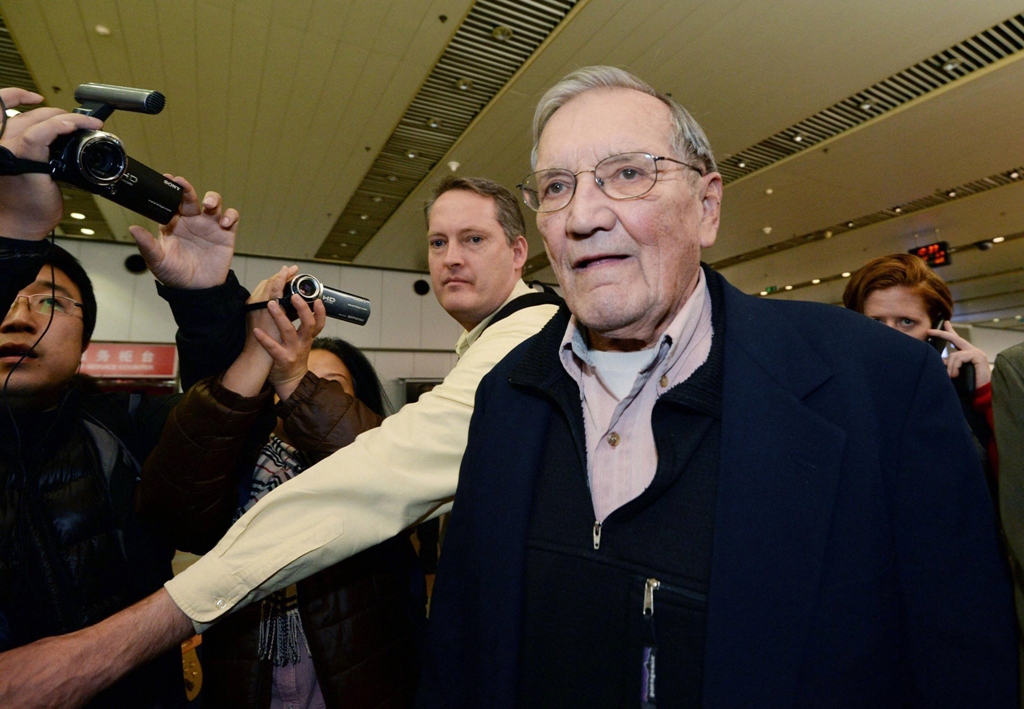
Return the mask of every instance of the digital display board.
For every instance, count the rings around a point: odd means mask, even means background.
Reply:
[[[920,257],[930,266],[935,267],[949,265],[951,262],[951,255],[949,252],[948,242],[941,241],[930,244],[909,250],[909,253]]]

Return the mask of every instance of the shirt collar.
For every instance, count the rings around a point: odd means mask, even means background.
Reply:
[[[491,321],[495,314],[501,310],[505,305],[519,297],[535,291],[525,284],[523,280],[519,278],[507,299],[489,315],[470,331],[464,331],[459,338],[455,348],[457,356],[461,357],[480,336],[484,330]]]

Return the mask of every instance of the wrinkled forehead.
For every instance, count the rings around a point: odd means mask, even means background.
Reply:
[[[543,129],[538,143],[537,169],[568,168],[574,171],[593,168],[595,163],[610,155],[626,152],[646,152],[661,156],[671,154],[672,134],[672,118],[668,106],[656,97],[631,89],[617,88],[609,89],[602,88],[588,90],[568,101],[552,115]]]

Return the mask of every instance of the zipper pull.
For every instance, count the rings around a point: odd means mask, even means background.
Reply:
[[[654,608],[654,592],[660,588],[660,581],[654,578],[647,578],[644,591],[643,614],[645,618],[649,618],[653,616]]]
[[[598,521],[595,521],[593,529],[593,548],[596,550],[600,549],[602,522]]]

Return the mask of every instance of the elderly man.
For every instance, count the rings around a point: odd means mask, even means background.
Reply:
[[[426,707],[961,707],[1011,707],[1016,702],[1015,651],[1011,597],[982,476],[946,372],[931,349],[836,307],[748,298],[700,263],[700,251],[716,241],[723,185],[703,131],[680,105],[621,70],[595,66],[570,75],[543,96],[534,121],[534,171],[520,186],[541,230],[568,307],[482,381],[434,595],[419,705]]]
[[[520,280],[527,253],[524,222],[516,198],[507,190],[487,179],[454,176],[437,185],[426,207],[428,258],[434,290],[442,306],[465,330],[455,347],[460,360],[444,382],[345,448],[264,497],[228,533],[216,548],[157,594],[94,627],[61,639],[44,641],[0,657],[0,705],[77,706],[132,667],[215,621],[235,606],[260,598],[390,537],[421,520],[449,509],[467,436],[477,386],[483,376],[513,348],[538,332],[557,310],[558,296],[534,292]]]

